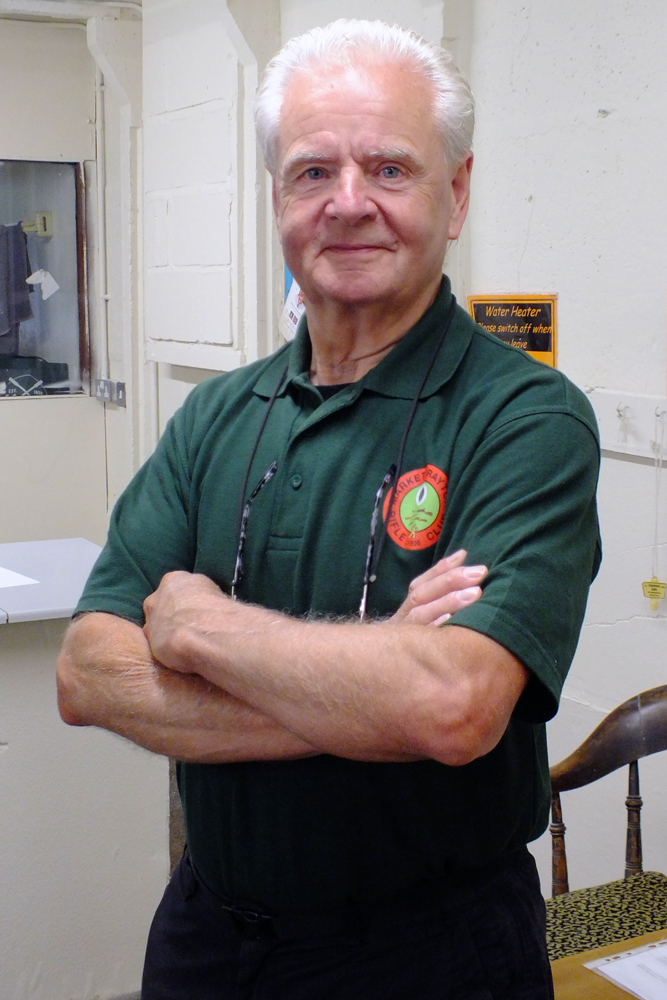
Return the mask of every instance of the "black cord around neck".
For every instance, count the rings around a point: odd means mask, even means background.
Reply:
[[[443,330],[436,343],[421,379],[413,400],[403,431],[395,464],[395,471],[392,482],[387,510],[388,514],[383,526],[370,574],[369,581],[374,583],[377,576],[377,571],[386,538],[397,486],[400,479],[405,448],[409,432],[411,428],[419,401],[422,392],[451,325],[456,307],[456,297],[452,295],[451,305],[445,320]]]
[[[260,441],[270,414],[279,392],[286,378],[290,364],[286,365],[274,390],[266,406],[253,446],[245,471],[240,494],[237,522],[237,538],[241,530],[244,509],[246,502],[246,492],[250,474]]]
[[[445,320],[442,332],[438,338],[421,378],[405,423],[400,442],[389,496],[388,515],[383,527],[369,576],[369,582],[375,582],[378,567],[386,539],[391,510],[394,502],[396,488],[400,478],[403,459],[408,435],[412,425],[420,397],[452,322],[456,305],[456,297],[452,295],[451,305]],[[246,492],[250,474],[259,444],[274,404],[287,375],[289,367],[287,364],[266,406],[245,471],[240,494],[237,521],[237,538],[241,532],[243,520],[243,513],[246,502]]]

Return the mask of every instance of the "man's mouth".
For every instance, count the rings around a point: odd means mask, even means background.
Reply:
[[[356,244],[338,243],[325,246],[325,251],[337,253],[361,253],[389,249],[383,245],[362,243]]]

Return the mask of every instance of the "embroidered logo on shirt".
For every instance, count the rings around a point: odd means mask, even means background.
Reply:
[[[407,550],[418,550],[428,548],[436,543],[440,535],[444,521],[445,505],[448,478],[446,474],[434,465],[429,464],[422,468],[411,471],[401,476],[397,483],[387,526],[388,535],[400,547]],[[383,507],[383,519],[387,521],[391,490],[386,496]]]

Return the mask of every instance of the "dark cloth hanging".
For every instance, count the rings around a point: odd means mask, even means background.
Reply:
[[[18,354],[18,333],[20,323],[33,317],[33,313],[29,298],[30,288],[25,279],[32,273],[28,256],[26,236],[20,222],[13,225],[0,225],[0,354]]]

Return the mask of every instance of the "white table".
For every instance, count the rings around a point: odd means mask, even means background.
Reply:
[[[0,544],[0,624],[41,620],[69,618],[78,601],[87,578],[101,549],[93,543],[83,538],[71,538],[42,541],[18,542]]]

